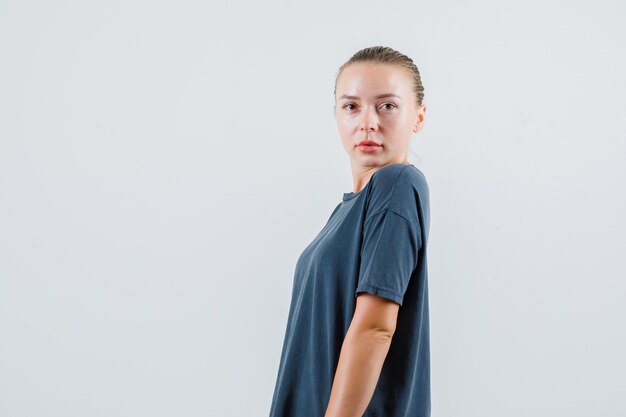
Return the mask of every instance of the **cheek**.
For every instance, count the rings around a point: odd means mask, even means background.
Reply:
[[[402,115],[398,115],[398,117],[390,118],[389,120],[389,124],[391,127],[392,125],[394,130],[403,131],[410,130],[412,126],[411,124],[411,120],[409,116],[410,115],[403,114]]]
[[[349,119],[345,117],[342,117],[337,119],[337,124],[338,128],[342,134],[342,135],[346,135],[350,133],[353,127],[353,124],[350,119]]]

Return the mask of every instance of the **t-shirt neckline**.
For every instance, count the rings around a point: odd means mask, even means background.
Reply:
[[[400,162],[399,163],[395,163],[389,164],[379,168],[379,169],[374,172],[370,178],[368,182],[360,191],[356,192],[345,192],[344,191],[342,200],[347,201],[352,199],[364,192],[369,186],[375,174],[381,169],[392,165],[396,165],[398,164],[406,166],[414,166],[412,165],[414,164],[410,163],[405,164]]]

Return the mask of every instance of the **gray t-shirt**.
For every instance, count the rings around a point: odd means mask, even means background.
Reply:
[[[353,317],[358,292],[365,292],[392,300],[400,304],[396,329],[375,390],[363,417],[430,417],[430,366],[429,321],[426,254],[429,224],[429,189],[423,173],[411,164],[393,163],[376,170],[364,188],[358,192],[345,193],[323,228],[301,254],[296,264],[286,330],[269,417],[323,417],[327,407],[343,340]]]

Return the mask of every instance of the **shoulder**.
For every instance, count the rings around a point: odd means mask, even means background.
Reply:
[[[419,223],[419,214],[420,208],[423,204],[428,202],[428,184],[425,176],[421,171],[411,164],[394,163],[378,169],[371,177],[371,186],[367,210],[369,216],[386,210],[390,210],[403,217],[413,223]]]

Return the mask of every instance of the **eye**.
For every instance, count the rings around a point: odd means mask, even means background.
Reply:
[[[353,108],[348,108],[348,106],[355,106],[355,104],[353,103],[349,103],[345,105],[344,104],[343,108],[347,108],[349,110],[353,110]]]
[[[387,107],[384,109],[390,110],[397,107],[395,104],[391,103],[387,103],[383,104],[383,107],[386,106],[390,106],[392,107]]]

